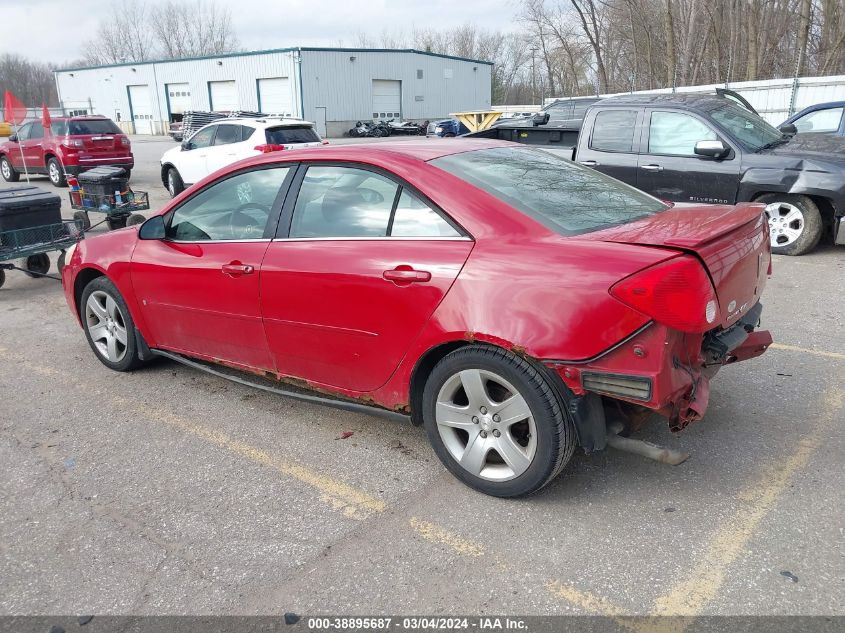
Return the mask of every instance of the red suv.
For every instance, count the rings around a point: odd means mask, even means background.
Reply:
[[[53,119],[49,131],[44,128],[41,121],[31,121],[21,126],[17,134],[10,137],[8,141],[0,145],[0,173],[7,182],[17,182],[25,168],[31,173],[48,175],[55,187],[66,187],[66,175],[75,175],[92,168],[104,165],[125,168],[128,177],[135,164],[129,139],[111,119],[99,116],[78,116]]]

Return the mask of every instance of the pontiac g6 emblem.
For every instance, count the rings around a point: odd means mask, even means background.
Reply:
[[[729,303],[728,308],[728,312],[732,314],[734,311],[736,307],[736,302],[737,301],[733,300]]]

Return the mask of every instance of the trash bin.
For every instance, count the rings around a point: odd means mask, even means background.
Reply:
[[[0,191],[0,245],[11,246],[7,242],[11,231],[61,223],[61,198],[57,195],[32,186],[22,186]]]

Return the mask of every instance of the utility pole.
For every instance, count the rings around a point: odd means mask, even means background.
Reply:
[[[532,46],[531,50],[531,58],[532,62],[531,67],[532,93],[532,105],[536,105],[536,85],[535,62],[535,56],[538,50],[539,50],[536,46]]]

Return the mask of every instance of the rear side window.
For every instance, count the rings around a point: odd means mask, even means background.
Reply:
[[[602,151],[629,152],[634,152],[634,136],[637,117],[637,110],[607,110],[598,113],[595,119],[590,144],[591,149]]]
[[[28,140],[38,139],[43,138],[44,134],[44,129],[41,123],[37,122],[32,124]]]
[[[51,131],[53,135],[58,136],[65,136],[67,133],[67,123],[64,121],[60,121],[56,122],[51,122]]]
[[[214,139],[213,146],[224,145],[241,142],[242,138],[241,126],[237,125],[225,124],[218,126],[216,135]]]
[[[284,126],[269,128],[265,130],[267,144],[282,145],[297,143],[307,143],[320,142],[320,138],[315,131],[312,126],[302,125],[298,126]]]
[[[73,120],[68,122],[68,135],[85,135],[108,134],[120,134],[122,133],[115,123],[107,119],[100,120]]]
[[[667,206],[659,200],[599,172],[573,163],[543,150],[520,147],[506,147],[463,152],[434,159],[430,163],[472,184],[562,235],[576,235],[630,222],[666,210]]]

